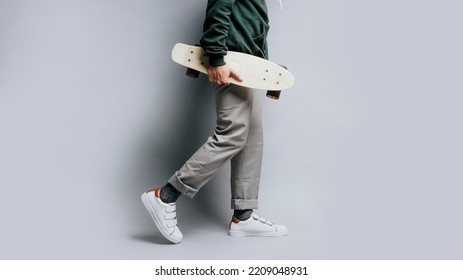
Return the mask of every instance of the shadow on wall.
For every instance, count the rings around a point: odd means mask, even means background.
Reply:
[[[155,120],[149,120],[149,124],[145,125],[139,135],[134,135],[135,139],[133,148],[134,154],[129,162],[122,163],[121,169],[131,169],[120,173],[130,177],[121,178],[120,188],[122,194],[121,202],[124,208],[125,223],[130,232],[128,233],[132,238],[150,243],[163,244],[163,240],[158,233],[141,203],[140,198],[141,193],[152,187],[164,184],[205,141],[212,134],[215,127],[215,101],[212,89],[205,75],[201,75],[199,79],[192,79],[184,75],[186,69],[177,65],[161,56],[158,60],[171,64],[156,76],[157,82],[152,83],[152,93],[148,101],[153,103],[153,110],[159,109],[150,114]],[[183,232],[191,232],[198,228],[198,224],[205,222],[223,227],[224,219],[224,211],[216,211],[217,205],[224,208],[229,205],[218,201],[218,198],[222,198],[229,194],[229,189],[214,187],[206,187],[192,200],[182,196],[179,200],[178,216]],[[194,14],[190,12],[187,26],[184,18],[181,25],[189,28],[177,28],[179,34],[171,35],[167,41],[162,43],[163,54],[178,41],[193,44],[199,41],[201,28],[204,17],[205,5],[194,4],[199,6]],[[207,185],[214,185],[217,178],[221,181],[226,180],[219,175]]]
[[[137,214],[142,207],[139,201],[140,193],[151,187],[163,185],[204,142],[213,131],[215,118],[214,101],[211,89],[206,79],[194,80],[180,76],[181,83],[172,82],[171,91],[165,94],[170,94],[173,101],[162,113],[162,122],[157,122],[150,130],[144,131],[139,138],[142,144],[136,147],[140,156],[134,166],[134,173],[138,178],[136,191],[132,193],[137,200],[135,205]],[[208,219],[215,218],[207,213],[214,213],[210,210],[213,206],[208,198],[208,193],[203,190],[192,200],[182,196],[179,200],[178,214],[181,225],[185,226],[190,221],[196,223],[203,218]],[[151,232],[153,231],[153,226],[144,224],[144,228]],[[147,213],[142,213],[143,218],[148,218]],[[189,230],[182,228],[185,232]]]

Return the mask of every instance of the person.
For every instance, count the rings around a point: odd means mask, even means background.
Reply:
[[[206,15],[203,27],[203,33],[200,43],[209,59],[208,78],[213,85],[216,102],[217,125],[213,134],[169,180],[165,185],[144,192],[141,198],[143,203],[161,234],[173,243],[181,243],[183,236],[177,224],[176,211],[176,201],[182,194],[192,199],[204,184],[208,182],[224,164],[230,161],[231,169],[231,207],[234,211],[228,230],[229,236],[284,236],[289,232],[286,226],[275,224],[255,214],[252,209],[258,209],[258,196],[262,162],[263,140],[261,105],[260,96],[251,89],[230,84],[229,78],[243,80],[240,74],[225,63],[224,58],[228,50],[246,53],[268,59],[267,34],[269,28],[267,7],[265,0],[209,0],[207,4]]]

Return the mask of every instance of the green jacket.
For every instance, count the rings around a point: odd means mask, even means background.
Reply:
[[[203,34],[200,43],[206,54],[210,59],[210,66],[219,66],[225,64],[223,57],[228,50],[233,51],[241,52],[268,59],[267,36],[269,27],[268,22],[268,14],[265,0],[208,0],[206,15],[203,28]]]

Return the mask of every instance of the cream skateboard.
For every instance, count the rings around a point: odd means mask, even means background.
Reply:
[[[282,90],[289,88],[294,84],[295,80],[293,76],[285,67],[264,59],[254,56],[238,52],[228,51],[224,59],[226,63],[241,74],[243,81],[240,81],[230,78],[230,83],[257,89],[267,90],[267,97],[274,99],[278,99]],[[198,46],[193,46],[180,43],[177,43],[172,50],[172,58],[174,62],[187,67],[187,75],[191,77],[197,78],[200,72],[207,74],[209,63],[209,59],[204,53],[202,48]]]

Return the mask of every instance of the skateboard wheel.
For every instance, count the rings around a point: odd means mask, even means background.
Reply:
[[[200,72],[191,68],[187,68],[186,74],[188,77],[197,78],[199,77]]]
[[[280,96],[281,92],[282,91],[276,90],[268,90],[266,96],[272,99],[278,100]]]

